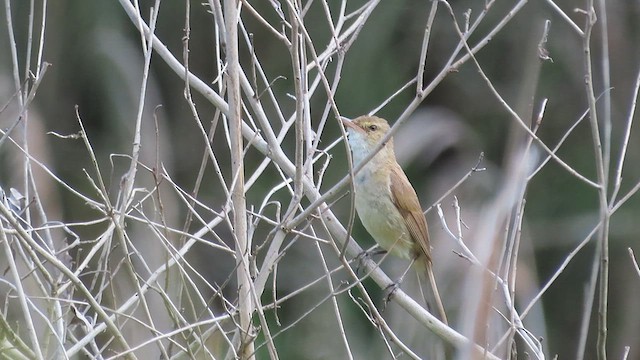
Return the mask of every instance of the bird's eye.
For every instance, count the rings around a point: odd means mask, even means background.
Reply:
[[[374,124],[370,124],[372,125],[369,125],[368,129],[371,131],[376,131],[378,128],[378,126]]]

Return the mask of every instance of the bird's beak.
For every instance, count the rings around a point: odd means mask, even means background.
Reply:
[[[347,129],[350,128],[354,130],[355,131],[361,131],[361,129],[353,123],[353,121],[345,117],[341,117],[340,119],[343,124]]]

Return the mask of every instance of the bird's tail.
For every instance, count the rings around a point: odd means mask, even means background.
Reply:
[[[432,266],[431,261],[425,261],[426,269],[427,276],[429,280],[430,286],[434,295],[435,300],[438,313],[441,320],[444,324],[448,325],[448,322],[445,310],[439,293],[434,274]]]

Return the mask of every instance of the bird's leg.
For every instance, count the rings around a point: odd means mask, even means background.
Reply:
[[[370,250],[365,250],[360,253],[360,254],[355,257],[357,258],[366,258],[368,257],[382,255],[387,253],[387,251],[383,249],[378,245],[376,245],[369,249]]]
[[[386,295],[383,302],[383,311],[385,307],[386,308],[387,303],[391,300],[396,290],[399,288],[403,281],[406,275],[412,267],[416,260],[415,258],[414,258],[398,280],[384,289],[384,291]]]
[[[403,280],[406,275],[412,267],[414,264],[416,260],[416,258],[413,258],[409,265],[403,273],[397,282],[398,283],[402,283]]]
[[[356,269],[355,270],[357,275],[360,271],[360,267],[364,264],[365,259],[369,259],[374,256],[383,255],[387,253],[387,251],[381,248],[377,245],[374,246],[374,247],[368,250],[363,251],[354,258],[354,259],[357,263]]]
[[[383,299],[383,304],[382,311],[384,312],[385,308],[386,310],[387,305],[391,300],[395,292],[400,287],[399,283],[395,282],[390,285],[386,287],[383,291],[386,294]]]

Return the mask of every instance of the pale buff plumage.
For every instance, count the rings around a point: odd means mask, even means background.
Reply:
[[[354,180],[356,209],[363,226],[380,246],[392,254],[403,258],[414,259],[426,270],[437,304],[441,319],[446,323],[446,317],[433,274],[431,254],[427,224],[414,189],[396,160],[393,148],[393,140],[389,139],[385,145],[355,176]],[[349,135],[349,142],[355,166],[362,162],[380,142],[390,128],[386,120],[373,116],[362,116],[352,121],[343,120]]]

